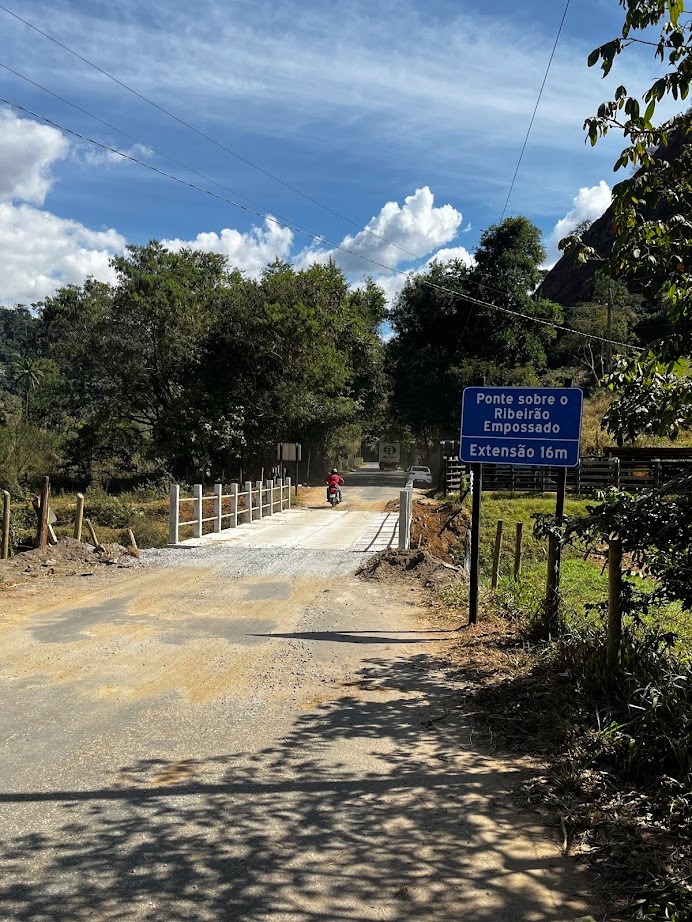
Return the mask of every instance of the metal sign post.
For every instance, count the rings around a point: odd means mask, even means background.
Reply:
[[[471,463],[474,474],[471,563],[469,598],[469,623],[476,624],[478,614],[478,550],[480,530],[482,475],[482,465],[503,465],[559,467],[556,519],[560,525],[563,519],[566,476],[566,467],[578,467],[583,399],[583,394],[580,388],[468,387],[463,392],[459,461]],[[552,588],[553,597],[557,599],[559,578],[559,548],[557,548],[549,571],[548,586]]]
[[[478,619],[479,554],[481,510],[482,486],[483,464],[473,464],[472,469],[472,514],[471,537],[471,552],[469,582],[469,624],[476,624]]]

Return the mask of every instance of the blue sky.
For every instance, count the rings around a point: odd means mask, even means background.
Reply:
[[[562,12],[562,0],[497,0],[492,4],[458,0],[323,3],[215,2],[50,2],[5,0],[11,9],[233,150],[351,220],[352,224],[298,195],[181,126],[0,10],[1,62],[262,206],[265,210],[401,270],[416,268],[439,252],[460,255],[474,250],[481,230],[499,219]],[[143,243],[154,237],[178,246],[188,242],[222,252],[251,275],[276,254],[302,265],[330,256],[330,249],[158,177],[0,107],[0,301],[35,300],[65,281],[79,281],[89,272],[108,278],[107,259],[127,242]],[[595,217],[607,204],[618,138],[592,149],[583,144],[582,122],[620,81],[642,87],[653,67],[646,56],[630,58],[607,83],[585,65],[589,50],[617,34],[622,14],[616,0],[573,0],[508,212],[525,214],[540,225],[554,259],[557,221],[562,232],[582,217]],[[0,68],[0,94],[62,124],[195,182],[205,183]],[[371,273],[394,295],[400,280],[366,262],[336,253],[353,282]],[[366,227],[422,257],[418,261],[361,230]]]

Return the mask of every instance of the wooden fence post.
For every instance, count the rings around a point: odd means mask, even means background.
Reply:
[[[238,524],[238,491],[239,485],[235,483],[230,484],[231,500],[231,509],[230,528],[236,528]]]
[[[252,488],[252,483],[249,481],[244,484],[245,489],[245,493],[247,497],[246,502],[247,522],[252,522],[253,520]]]
[[[47,543],[49,507],[50,487],[50,479],[46,475],[43,480],[40,502],[39,513],[39,520],[37,534],[37,546],[44,547]]]
[[[77,493],[77,497],[74,528],[74,537],[77,541],[81,541],[83,523],[84,509],[84,503],[85,499],[83,493]]]
[[[169,490],[169,545],[177,545],[179,542],[179,523],[180,519],[179,510],[179,500],[180,488],[178,484],[172,483]]]
[[[10,531],[11,509],[11,495],[8,490],[3,490],[3,511],[2,534],[2,548],[1,559],[5,560],[9,558],[10,548]]]
[[[223,483],[214,483],[214,533],[220,533],[222,529],[222,517],[223,495]]]
[[[622,628],[621,597],[622,591],[622,558],[623,554],[622,543],[618,537],[609,541],[608,558],[609,598],[608,615],[608,634],[607,649],[608,669],[611,674],[615,671],[619,663]]]
[[[496,535],[493,559],[492,574],[492,589],[496,589],[498,584],[500,560],[501,554],[503,535],[503,529],[504,525],[503,520],[498,520],[497,524]]]
[[[559,627],[558,622],[560,595],[559,591],[560,585],[561,555],[562,548],[561,537],[551,534],[549,538],[548,564],[545,605],[545,635],[546,639],[554,635]],[[564,521],[565,493],[566,484],[566,467],[558,468],[555,525],[562,532]]]
[[[522,564],[523,540],[523,522],[517,522],[516,525],[515,551],[514,564],[514,579],[515,581],[519,580],[521,574]]]
[[[194,499],[193,508],[194,509],[193,516],[194,521],[193,530],[193,538],[201,538],[203,534],[203,488],[202,484],[195,484],[193,487],[193,495]]]
[[[93,524],[89,518],[85,518],[85,523],[89,532],[94,547],[99,547],[99,543],[97,537]]]
[[[256,482],[257,495],[257,517],[260,521],[263,517],[263,484],[261,480]]]

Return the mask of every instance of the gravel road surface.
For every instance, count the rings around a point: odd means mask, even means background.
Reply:
[[[346,550],[219,546],[146,554],[148,565],[92,588],[77,579],[54,596],[33,585],[2,594],[0,621],[0,919],[28,922],[235,920],[278,922],[457,922],[566,922],[588,911],[587,881],[535,820],[516,810],[507,792],[521,774],[518,765],[483,754],[472,744],[468,716],[449,706],[461,688],[445,667],[445,651],[454,635],[434,629],[415,587],[362,582],[350,575],[363,553]]]

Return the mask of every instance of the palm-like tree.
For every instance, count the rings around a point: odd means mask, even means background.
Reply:
[[[44,375],[44,373],[40,366],[39,360],[29,357],[24,357],[15,365],[14,382],[25,389],[26,397],[26,406],[25,417],[28,422],[29,416],[29,400],[31,391],[37,387]]]

